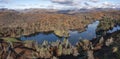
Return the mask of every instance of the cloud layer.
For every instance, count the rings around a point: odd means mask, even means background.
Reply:
[[[77,9],[84,8],[88,9],[93,8],[120,8],[120,1],[118,0],[113,0],[115,1],[111,0],[20,0],[19,1],[21,1],[20,4],[19,4],[18,0],[4,0],[0,0],[0,8],[6,7],[7,8],[45,8],[60,9]],[[39,3],[36,3],[37,2]]]
[[[109,2],[109,0],[103,0],[105,1],[101,0],[49,0],[53,3],[56,3],[60,5],[69,6],[71,6],[79,9],[80,8],[119,8],[120,4],[116,4],[116,3]],[[101,1],[102,1],[102,2],[101,3]],[[119,6],[118,7],[118,5],[119,5]]]
[[[52,1],[54,3],[62,4],[69,5],[77,5],[81,3],[82,2],[86,1],[87,2],[91,2],[95,3],[99,1],[100,0],[49,0]]]

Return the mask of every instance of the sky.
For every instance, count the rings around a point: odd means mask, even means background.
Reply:
[[[120,0],[0,0],[0,8],[16,9],[25,9],[34,8],[38,8],[53,9],[79,9],[84,8],[88,9],[93,8],[120,8]]]

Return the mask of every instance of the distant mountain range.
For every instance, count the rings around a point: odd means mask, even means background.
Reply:
[[[109,11],[116,10],[120,10],[120,8],[99,8],[87,9],[81,8],[83,9],[74,9],[68,10],[64,10],[50,9],[36,9],[38,8],[34,9],[30,8],[32,9],[25,9],[21,10],[17,9],[16,10],[4,8],[3,8],[1,9],[0,10],[1,11],[14,11],[26,13],[26,12],[35,13],[57,13],[70,14],[77,13],[86,12],[95,11],[93,12],[100,11]]]
[[[79,13],[84,12],[97,11],[109,11],[116,10],[120,10],[120,8],[114,8],[116,9],[110,8],[96,8],[92,9],[80,9],[68,10],[59,10],[58,13],[71,13],[69,14],[74,13]]]

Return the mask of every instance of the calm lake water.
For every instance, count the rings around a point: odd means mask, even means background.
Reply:
[[[97,21],[93,22],[93,23],[88,25],[85,31],[81,32],[75,31],[69,31],[70,35],[70,37],[68,37],[69,41],[73,44],[74,44],[80,40],[81,39],[86,39],[91,40],[91,39],[96,37],[96,29],[99,23],[99,21]],[[19,39],[24,40],[34,40],[40,43],[41,43],[45,40],[50,42],[54,42],[58,40],[62,40],[65,38],[61,38],[57,36],[53,33],[46,33],[48,34],[44,33],[40,33],[32,36],[27,37],[23,36]]]
[[[91,39],[96,38],[96,30],[99,23],[99,21],[97,21],[93,22],[93,23],[88,25],[86,28],[86,30],[82,32],[74,31],[69,31],[70,35],[68,38],[71,44],[72,43],[73,45],[76,44],[76,42],[78,42],[80,40],[84,39],[93,40]],[[38,34],[26,37],[27,36],[23,36],[19,39],[24,40],[34,40],[38,42],[39,43],[41,43],[45,40],[49,42],[54,42],[58,40],[62,40],[61,41],[65,38],[61,38],[57,36],[52,32],[48,33],[38,33]],[[115,26],[114,28],[107,31],[107,33],[111,33],[116,31],[119,30],[120,30],[120,26]]]
[[[106,32],[108,33],[112,33],[116,31],[120,30],[120,25],[118,25],[116,26],[111,29]]]

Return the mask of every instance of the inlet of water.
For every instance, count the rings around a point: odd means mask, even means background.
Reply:
[[[88,25],[85,31],[81,32],[75,31],[69,31],[70,35],[70,37],[68,37],[68,38],[70,42],[70,43],[74,44],[80,40],[81,39],[86,39],[90,40],[96,37],[96,30],[99,23],[99,21],[97,21],[93,22],[93,23]],[[38,42],[39,43],[41,43],[45,40],[49,42],[54,42],[58,40],[62,40],[65,38],[61,38],[57,36],[53,33],[46,33],[48,34],[44,33],[39,33],[39,34],[27,37],[25,36],[23,36],[19,39],[24,40],[34,40]]]
[[[99,21],[96,21],[91,24],[89,24],[86,28],[86,30],[82,32],[74,31],[69,31],[70,36],[68,38],[70,42],[70,43],[75,44],[77,43],[75,42],[79,42],[77,41],[84,39],[93,40],[91,39],[96,38],[97,34],[96,35],[96,30],[99,23]],[[29,36],[25,37],[27,36],[22,36],[20,39],[24,41],[25,40],[34,40],[38,42],[39,43],[41,43],[45,40],[49,42],[54,42],[58,40],[61,40],[61,42],[64,38],[59,37],[52,32],[48,33],[45,33],[43,32],[35,35]],[[108,31],[105,32],[107,33],[112,33],[116,31],[120,30],[120,26],[118,25],[114,27],[113,28],[108,30]]]

